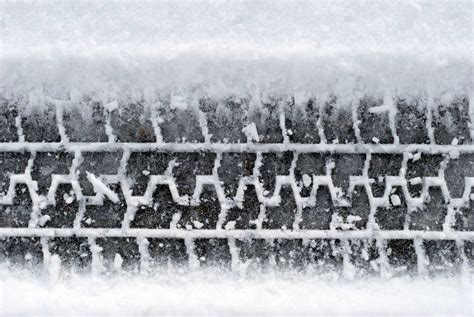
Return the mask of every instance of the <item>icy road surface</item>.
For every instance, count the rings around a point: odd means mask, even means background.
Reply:
[[[120,278],[102,279],[87,277],[74,277],[67,281],[52,282],[38,278],[34,279],[23,279],[12,277],[10,272],[2,271],[0,275],[2,281],[1,288],[0,316],[16,315],[99,316],[109,315],[158,316],[194,315],[201,316],[258,315],[339,315],[379,316],[383,315],[424,316],[446,315],[455,316],[472,316],[474,311],[474,302],[473,283],[459,278],[413,279],[406,278],[363,280],[352,282],[333,281],[312,276],[289,277],[266,274],[251,278],[244,278],[212,272],[200,272],[181,274],[166,274],[153,278]]]

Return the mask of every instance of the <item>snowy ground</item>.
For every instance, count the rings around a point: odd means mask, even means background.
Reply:
[[[373,3],[297,3],[279,2],[272,7],[265,3],[191,3],[129,4],[125,5],[81,3],[75,5],[46,2],[25,4],[0,2],[0,95],[9,100],[17,96],[28,96],[28,102],[35,108],[47,103],[49,97],[74,102],[82,100],[82,96],[102,101],[105,105],[115,105],[122,100],[144,100],[152,104],[164,94],[197,100],[203,96],[221,98],[231,95],[258,96],[264,92],[270,96],[291,95],[302,100],[328,95],[328,90],[337,96],[352,97],[363,93],[399,96],[451,93],[472,96],[473,44],[472,2],[387,2]],[[20,276],[0,267],[0,315],[112,316],[123,315],[143,316],[160,315],[342,315],[377,316],[384,315],[449,315],[474,316],[474,283],[458,277],[418,278],[371,279],[348,282],[309,275],[295,277],[273,273],[244,278],[210,271],[161,275],[152,278],[115,276],[110,278],[95,278],[88,276],[74,276],[66,280],[52,281],[45,277]]]
[[[438,94],[445,92],[464,94],[469,93],[472,86],[472,3],[467,1],[431,2],[404,1],[400,2],[382,1],[370,4],[353,2],[326,3],[316,2],[289,3],[284,1],[258,2],[170,2],[139,4],[135,3],[119,4],[110,2],[69,4],[45,1],[38,3],[2,3],[0,38],[0,93],[8,97],[26,95],[35,107],[41,104],[41,96],[72,99],[82,95],[107,102],[115,100],[151,100],[167,93],[191,97],[204,96],[218,98],[230,95],[257,96],[264,92],[270,95],[293,95],[297,98],[320,97],[330,92],[336,96],[348,98],[360,93],[384,93],[389,89],[405,98],[423,93]]]
[[[474,284],[457,278],[416,279],[400,278],[388,280],[375,279],[350,282],[332,281],[312,276],[291,277],[268,274],[252,278],[245,278],[212,272],[200,272],[180,274],[166,274],[153,278],[121,278],[115,277],[110,279],[75,276],[69,280],[51,283],[40,278],[26,279],[11,276],[10,272],[2,271],[0,276],[2,277],[0,311],[1,316],[15,315],[102,316],[132,315],[136,316],[169,315],[227,316],[232,315],[354,315],[365,316],[398,315],[427,316],[442,315],[471,316],[474,312]]]

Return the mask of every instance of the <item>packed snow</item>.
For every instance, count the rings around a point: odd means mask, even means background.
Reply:
[[[396,278],[389,280],[374,279],[348,283],[343,281],[319,278],[311,275],[292,276],[291,273],[280,275],[268,273],[250,278],[227,275],[212,271],[200,271],[182,274],[163,274],[153,278],[126,278],[122,277],[96,278],[81,276],[75,276],[65,281],[50,281],[39,278],[27,279],[16,277],[9,272],[2,270],[0,274],[2,281],[0,303],[0,315],[5,316],[12,314],[21,315],[102,316],[106,315],[113,316],[189,315],[208,316],[258,315],[351,315],[370,316],[393,315],[416,316],[472,316],[474,309],[473,282],[460,281],[457,277],[429,279],[413,278]],[[117,258],[116,265],[120,264]]]
[[[46,2],[26,4],[3,2],[0,52],[1,66],[0,92],[6,97],[27,96],[32,105],[40,106],[46,97],[79,101],[85,96],[102,101],[112,107],[125,100],[153,100],[164,94],[171,96],[172,106],[182,110],[189,104],[187,98],[211,97],[222,98],[230,95],[249,96],[257,100],[263,95],[279,96],[292,95],[297,102],[312,97],[324,97],[328,92],[343,99],[365,94],[402,95],[406,98],[426,94],[446,98],[458,94],[468,94],[472,87],[473,56],[472,2],[447,2],[419,3],[415,1],[365,3],[292,3],[273,1],[271,6],[266,3],[230,3],[220,2],[204,3],[172,2],[137,4],[91,3],[60,3]]]

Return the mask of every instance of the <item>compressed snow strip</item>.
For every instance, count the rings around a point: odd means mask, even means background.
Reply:
[[[195,239],[210,239],[214,238],[219,239],[229,238],[246,239],[410,239],[433,240],[474,240],[474,231],[454,231],[450,232],[436,231],[402,230],[365,230],[353,231],[319,230],[310,230],[296,231],[272,229],[258,230],[251,229],[241,230],[202,229],[196,230],[192,230],[191,224],[185,230],[181,229],[116,229],[82,228],[0,228],[0,237],[70,237],[72,236],[93,238],[98,237],[125,237],[148,238],[169,238],[186,239],[190,240]]]
[[[405,152],[420,152],[432,154],[442,154],[457,151],[460,153],[474,153],[474,144],[450,145],[426,144],[302,144],[292,143],[288,144],[274,143],[261,144],[243,143],[142,143],[107,143],[103,142],[93,143],[69,143],[65,144],[61,143],[24,143],[11,142],[7,143],[0,143],[0,152],[54,152],[59,150],[69,152],[114,152],[118,151],[143,152],[157,151],[186,152],[208,151],[215,152],[252,152],[256,153],[273,152],[282,152],[315,153],[322,152],[345,153],[351,154],[356,153],[387,153],[402,154]]]
[[[4,98],[26,97],[31,107],[39,107],[52,97],[76,102],[86,97],[103,102],[111,109],[120,104],[143,100],[156,103],[163,94],[172,97],[171,107],[182,110],[200,96],[219,99],[233,94],[257,101],[266,96],[295,96],[297,100],[311,97],[322,98],[329,92],[350,105],[355,95],[361,92],[372,95],[409,98],[431,94],[432,98],[444,96],[446,91],[452,96],[469,94],[472,86],[472,6],[469,2],[401,3],[382,1],[368,6],[362,3],[289,3],[276,1],[269,5],[254,3],[187,3],[78,3],[71,7],[68,3],[2,3],[2,29],[0,93]]]

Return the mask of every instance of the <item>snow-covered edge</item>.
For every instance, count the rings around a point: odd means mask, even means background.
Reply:
[[[61,99],[86,98],[106,103],[117,100],[119,104],[142,101],[155,102],[165,97],[180,96],[186,100],[203,98],[222,99],[232,96],[247,98],[258,101],[267,97],[294,97],[297,103],[311,98],[324,100],[333,95],[349,107],[352,99],[366,95],[380,97],[387,95],[408,99],[424,97],[443,98],[445,94],[467,96],[472,91],[474,66],[470,45],[461,45],[446,50],[426,52],[365,50],[356,51],[318,50],[308,47],[300,47],[262,51],[236,46],[225,48],[217,46],[197,47],[191,45],[186,48],[145,50],[136,53],[97,51],[87,54],[76,54],[56,52],[30,52],[22,54],[2,54],[0,61],[2,76],[0,80],[0,95],[7,100],[27,97],[30,104],[37,106],[43,104],[46,97]]]

